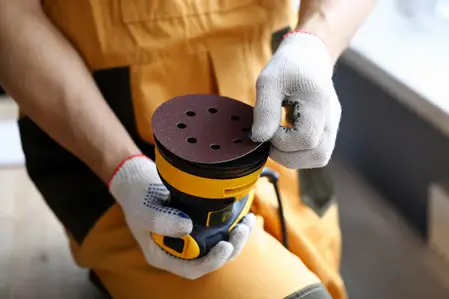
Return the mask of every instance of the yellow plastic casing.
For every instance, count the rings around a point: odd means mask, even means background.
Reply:
[[[252,173],[242,177],[230,179],[214,179],[199,177],[185,172],[173,166],[164,158],[156,147],[155,152],[157,168],[160,176],[171,186],[179,191],[194,197],[199,197],[214,200],[214,199],[235,198],[239,200],[248,195],[247,201],[239,215],[228,229],[229,233],[233,229],[250,210],[254,197],[254,187],[263,169],[263,166]],[[192,236],[188,235],[181,238],[184,242],[183,250],[181,253],[174,250],[164,244],[164,236],[152,233],[153,240],[162,248],[174,256],[184,259],[194,259],[198,257],[200,253],[200,249],[198,244]],[[209,212],[208,217],[208,223],[210,216],[213,212]]]
[[[256,183],[263,169],[263,166],[257,170],[245,176],[231,179],[215,179],[205,178],[193,175],[180,170],[173,166],[162,156],[156,147],[155,153],[156,163],[159,174],[168,184],[179,191],[196,197],[213,199],[234,198],[242,198],[249,193]]]

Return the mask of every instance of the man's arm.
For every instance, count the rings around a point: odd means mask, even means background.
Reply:
[[[81,57],[48,19],[42,11],[39,0],[0,0],[0,82],[25,113],[42,129],[56,141],[83,161],[106,183],[117,165],[126,157],[140,152],[122,125],[102,97]]]
[[[298,19],[297,29],[301,29],[309,32],[319,37],[325,42],[328,47],[332,57],[335,62],[348,45],[349,42],[359,28],[372,10],[377,1],[373,0],[301,0],[300,9]]]

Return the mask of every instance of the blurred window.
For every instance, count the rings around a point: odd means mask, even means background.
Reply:
[[[395,0],[397,5],[396,6],[402,16],[415,24],[432,31],[441,31],[447,34],[449,31],[449,0]]]

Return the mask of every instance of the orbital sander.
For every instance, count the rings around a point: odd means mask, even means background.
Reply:
[[[260,176],[267,176],[272,183],[277,181],[277,175],[265,166],[269,156],[270,147],[269,143],[255,143],[249,138],[253,121],[253,108],[245,103],[226,97],[215,95],[196,94],[176,97],[160,105],[153,114],[152,125],[155,142],[155,160],[159,176],[170,193],[167,205],[182,211],[192,219],[193,229],[189,235],[178,239],[152,233],[153,240],[167,252],[179,258],[190,260],[204,256],[220,241],[229,239],[229,233],[249,211],[254,197],[254,187]],[[275,188],[280,205],[278,188],[275,183]],[[286,224],[281,223],[284,230]]]

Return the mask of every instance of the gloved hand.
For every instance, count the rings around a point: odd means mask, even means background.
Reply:
[[[257,80],[257,95],[252,132],[252,141],[261,142],[270,141],[272,145],[271,159],[288,168],[298,169],[323,167],[328,163],[334,148],[341,115],[341,107],[332,81],[333,67],[333,62],[326,46],[319,37],[303,32],[292,32],[287,34],[269,62],[261,72]],[[293,122],[291,128],[280,126],[282,110],[284,105],[293,109]]]
[[[181,237],[190,233],[192,229],[192,220],[181,211],[163,206],[170,194],[161,181],[157,171],[155,163],[145,156],[133,156],[124,160],[113,175],[109,185],[110,191],[122,208],[128,225],[133,235],[139,244],[148,263],[154,267],[165,270],[179,276],[189,279],[195,279],[218,269],[230,260],[238,256],[247,240],[255,222],[254,214],[249,214],[231,231],[229,242],[221,241],[204,257],[194,260],[184,260],[173,256],[166,252],[155,243],[151,235],[152,232],[165,236],[176,237]]]

